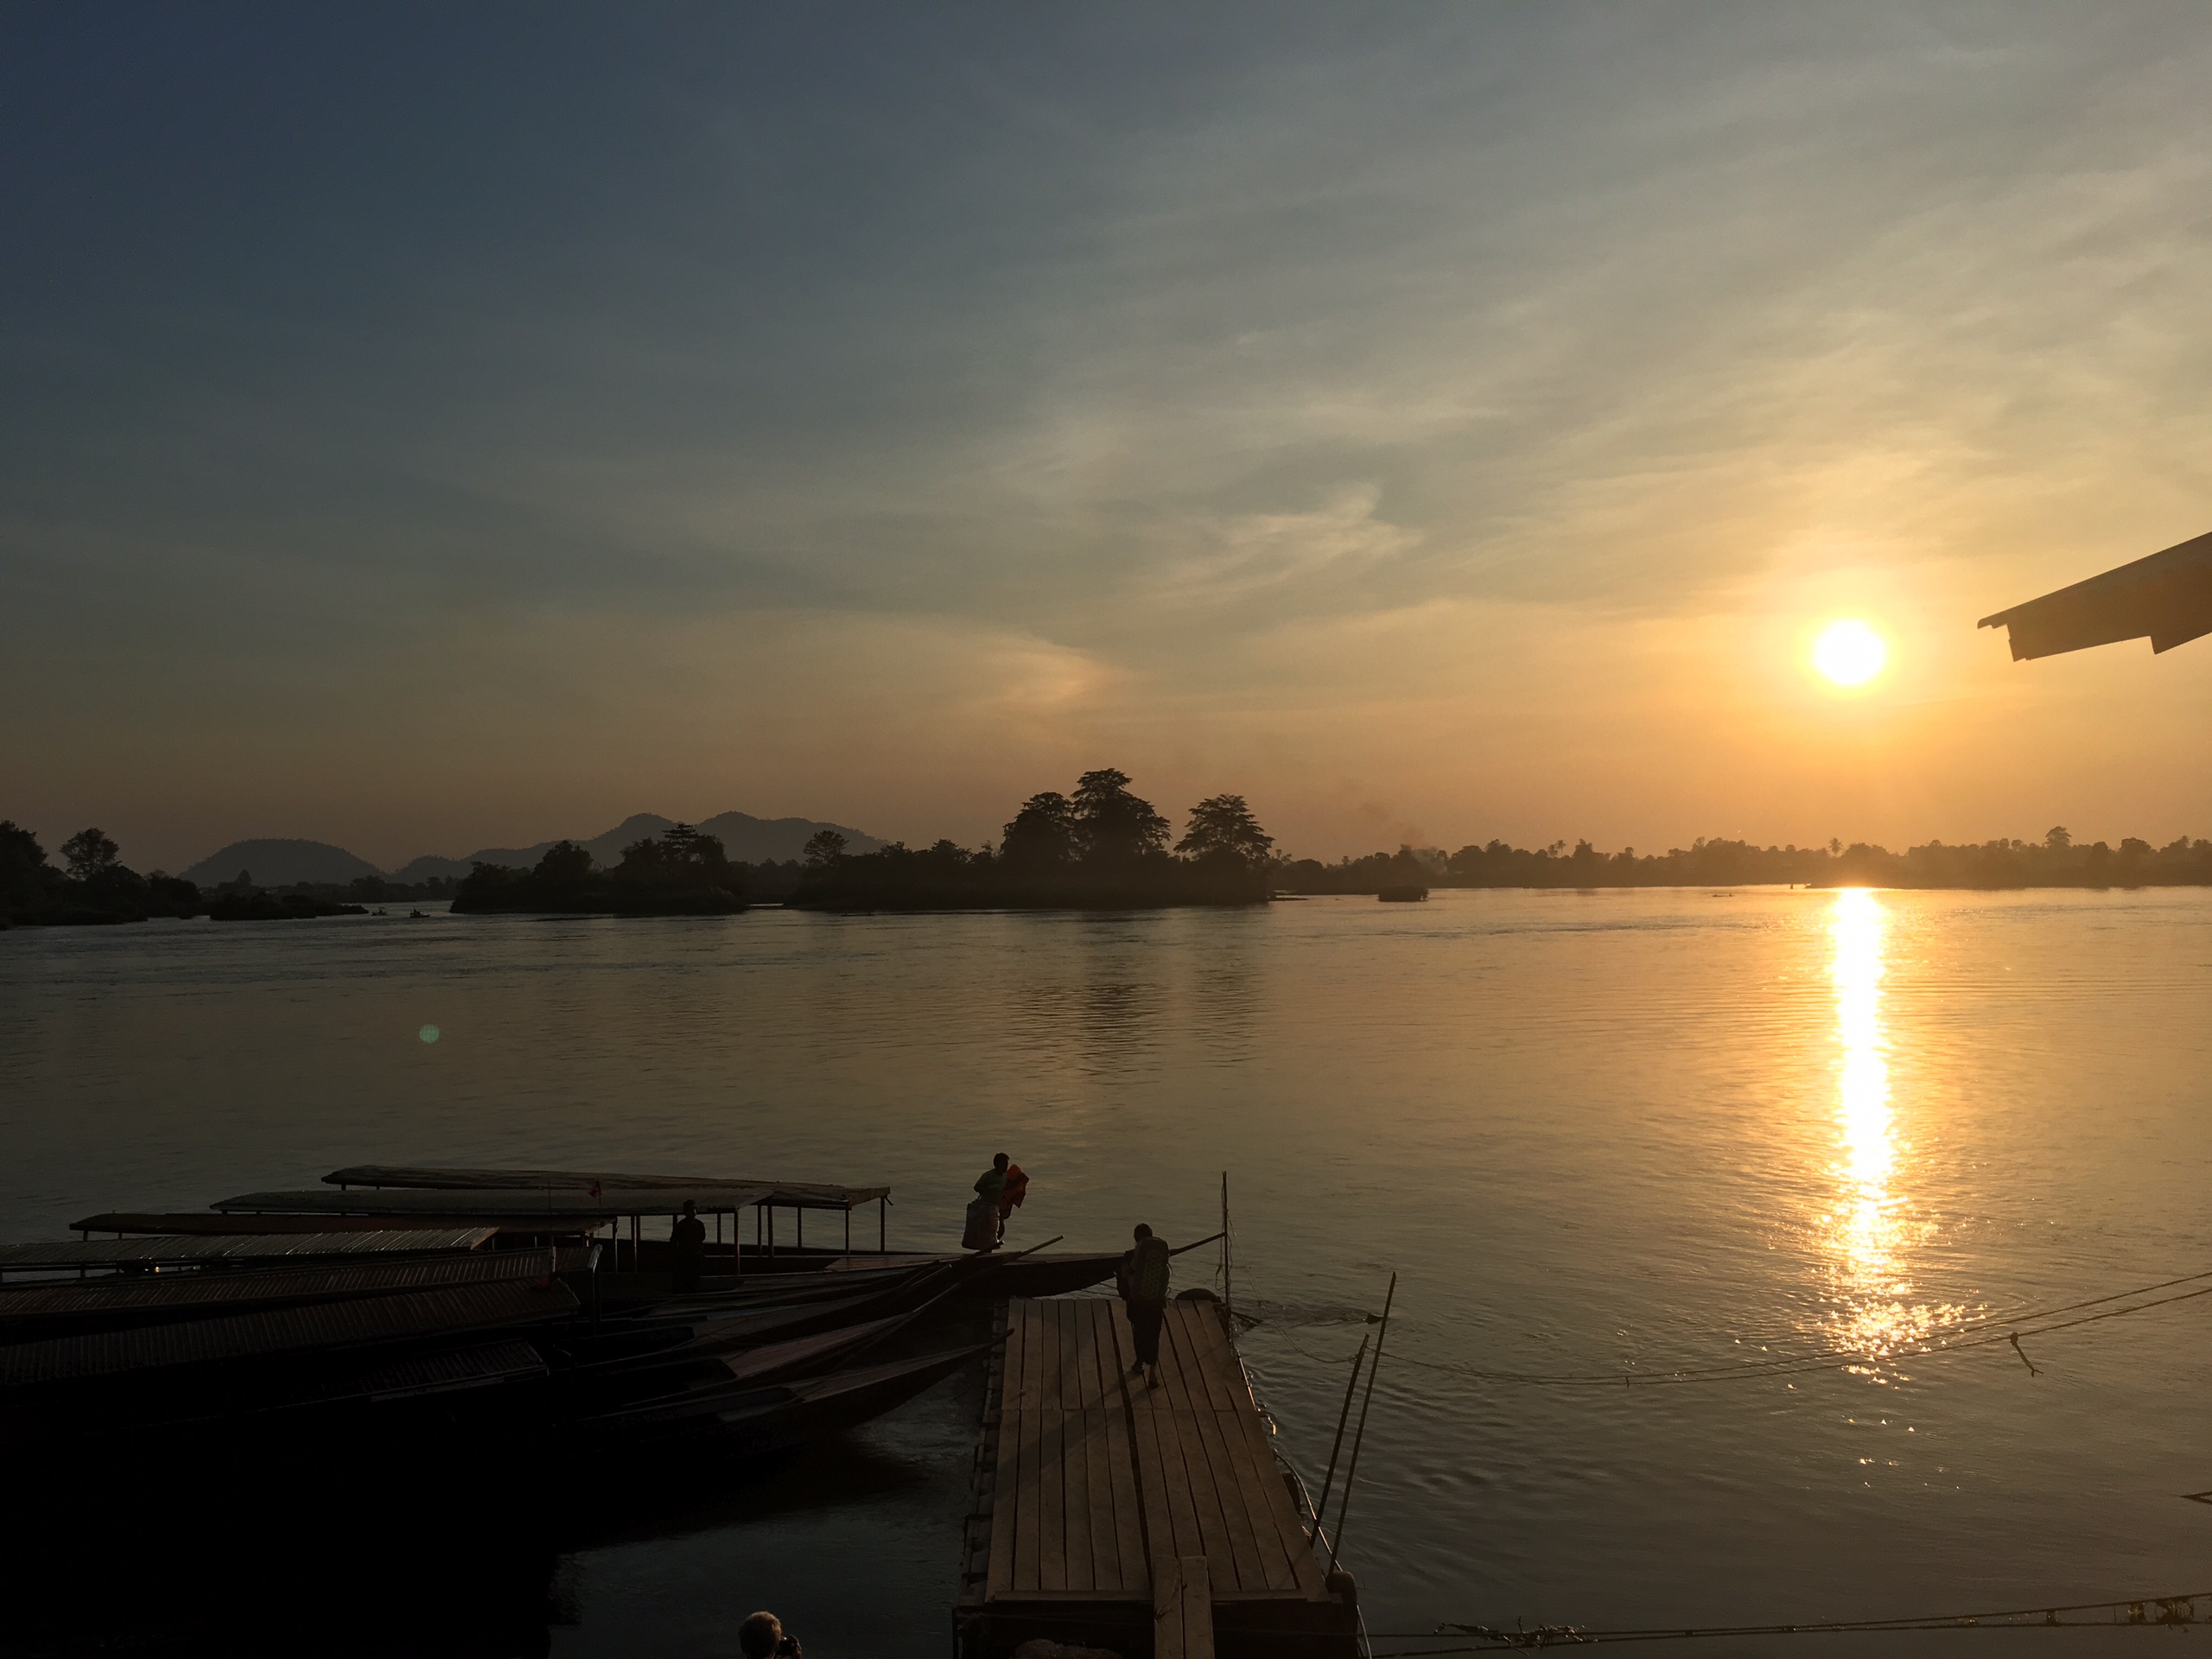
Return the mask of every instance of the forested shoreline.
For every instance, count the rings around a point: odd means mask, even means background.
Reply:
[[[157,871],[143,876],[120,863],[117,844],[95,827],[69,838],[57,868],[33,832],[0,820],[0,927],[118,924],[162,917],[266,921],[360,912],[370,904],[451,898],[457,913],[724,914],[765,903],[829,911],[925,911],[1010,908],[1114,909],[1262,904],[1274,895],[1374,894],[1426,888],[1566,888],[1786,886],[1985,890],[2212,886],[2212,841],[2181,836],[2160,847],[2138,838],[2079,843],[2061,826],[2035,842],[1928,842],[1897,853],[1873,843],[1775,847],[1718,837],[1656,853],[1601,852],[1586,841],[1523,849],[1497,840],[1451,851],[1409,847],[1333,862],[1280,858],[1242,796],[1220,794],[1189,808],[1185,834],[1170,847],[1168,819],[1130,791],[1128,777],[1109,767],[1085,774],[1071,794],[1045,791],[1025,802],[998,842],[971,849],[949,841],[853,855],[833,830],[816,835],[802,860],[752,864],[727,859],[719,841],[683,823],[627,847],[617,865],[602,868],[577,843],[559,842],[529,870],[479,862],[463,881],[404,885],[380,879],[257,888],[247,871],[208,890]]]
[[[2051,829],[2039,842],[2000,839],[1974,844],[1925,843],[1897,854],[1878,844],[1832,842],[1826,847],[1762,846],[1739,840],[1700,838],[1688,848],[1639,855],[1631,848],[1603,854],[1586,841],[1525,850],[1497,840],[1450,852],[1408,848],[1328,864],[1306,859],[1276,865],[1273,874],[1278,891],[1299,893],[1373,893],[1386,887],[1570,888],[1778,885],[1989,890],[2041,887],[2108,888],[2163,886],[2212,886],[2212,842],[2183,836],[2160,848],[2138,838],[2078,844],[2063,826]]]
[[[898,843],[856,855],[834,830],[817,832],[796,865],[751,865],[728,860],[719,840],[684,823],[630,845],[614,867],[601,868],[575,842],[558,842],[529,871],[479,862],[462,883],[453,906],[460,913],[729,914],[761,901],[828,911],[928,911],[1007,908],[1129,908],[1266,903],[1271,895],[1272,842],[1240,796],[1215,796],[1189,809],[1187,830],[1170,849],[1168,819],[1130,790],[1128,775],[1109,767],[1084,774],[1071,794],[1045,791],[1024,802],[997,844],[970,849],[944,839],[921,849]]]

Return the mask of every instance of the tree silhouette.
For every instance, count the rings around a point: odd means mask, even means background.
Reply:
[[[96,827],[85,829],[65,842],[61,849],[73,879],[86,881],[118,866],[119,851],[118,844]]]
[[[1174,850],[1198,858],[1227,858],[1253,868],[1268,861],[1274,840],[1262,829],[1242,795],[1224,794],[1205,799],[1189,810],[1187,830]]]
[[[849,842],[846,837],[836,830],[825,829],[817,831],[809,838],[803,849],[804,862],[810,868],[817,868],[832,864],[846,853]]]
[[[1102,768],[1082,774],[1072,798],[1077,849],[1084,859],[1107,861],[1130,861],[1166,851],[1169,830],[1168,821],[1148,803],[1131,793],[1128,776],[1115,768]]]
[[[556,842],[543,854],[535,868],[534,874],[540,880],[556,885],[575,885],[588,878],[592,872],[593,858],[588,849],[570,841],[563,840]]]
[[[1046,791],[1033,796],[1021,806],[1015,818],[1003,827],[1000,857],[1015,867],[1033,867],[1064,863],[1074,857],[1078,849],[1078,823],[1075,804],[1058,791]]]

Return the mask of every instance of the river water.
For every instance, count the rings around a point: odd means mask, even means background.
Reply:
[[[2212,896],[2196,891],[2011,894],[1691,891],[1440,893],[1423,906],[1325,898],[1234,912],[632,920],[429,918],[12,932],[0,938],[0,1232],[41,1238],[102,1207],[184,1208],[368,1160],[709,1171],[891,1184],[893,1247],[950,1247],[974,1174],[1003,1148],[1033,1176],[1010,1240],[1117,1248],[1139,1218],[1177,1241],[1214,1231],[1228,1171],[1245,1354],[1294,1457],[1319,1478],[1352,1354],[1395,1272],[1396,1301],[1344,1543],[1372,1630],[1414,1632],[1445,1619],[1615,1625],[1821,1620],[2075,1603],[2212,1587],[2212,1472],[2210,1299],[1933,1359],[1909,1356],[1923,1339],[2212,1268],[2206,1191],[2212,1164]],[[766,1480],[572,1517],[519,1623],[471,1650],[726,1654],[743,1612],[772,1604],[814,1655],[944,1655],[980,1383],[966,1377]],[[2130,1649],[2177,1637],[2126,1632],[1924,1637],[1916,1643]],[[1840,1348],[1868,1357],[1854,1369],[1732,1374]],[[178,1629],[245,1628],[214,1600],[175,1609]],[[1682,1370],[1714,1379],[1678,1384],[1522,1381]],[[353,1621],[364,1593],[332,1564],[333,1628]],[[1216,1281],[1211,1249],[1179,1259],[1179,1284]]]

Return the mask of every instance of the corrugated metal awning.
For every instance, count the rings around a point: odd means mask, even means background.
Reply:
[[[474,1250],[497,1235],[496,1228],[480,1226],[460,1229],[377,1229],[327,1233],[238,1234],[198,1236],[160,1236],[109,1241],[41,1241],[0,1246],[0,1272],[102,1267],[189,1266],[213,1263],[246,1265],[311,1258],[396,1254],[427,1254]]]
[[[888,1186],[785,1181],[766,1178],[646,1174],[535,1169],[477,1169],[448,1167],[364,1165],[336,1169],[321,1178],[326,1184],[343,1186],[432,1191],[525,1189],[554,1192],[588,1192],[592,1188],[632,1193],[666,1191],[690,1193],[709,1190],[755,1191],[766,1195],[755,1200],[781,1206],[849,1209],[889,1196]]]
[[[586,1192],[518,1188],[429,1191],[323,1188],[245,1193],[219,1201],[210,1207],[224,1213],[347,1214],[399,1217],[420,1215],[454,1216],[508,1222],[542,1219],[549,1224],[589,1227],[620,1217],[672,1215],[689,1200],[702,1213],[734,1212],[768,1198],[771,1188],[733,1185],[639,1190],[604,1189],[596,1198]]]
[[[345,1232],[388,1232],[393,1230],[488,1230],[505,1236],[585,1234],[607,1224],[607,1217],[522,1217],[410,1214],[404,1218],[385,1216],[312,1214],[191,1212],[101,1212],[69,1224],[73,1230],[86,1232],[205,1236],[246,1235],[297,1236]]]
[[[471,1252],[397,1260],[324,1264],[250,1272],[182,1272],[158,1274],[131,1274],[0,1287],[0,1324],[11,1319],[48,1319],[171,1310],[181,1316],[200,1309],[341,1300],[454,1286],[543,1278],[556,1271],[556,1253],[550,1249]]]
[[[2209,533],[1980,620],[1979,626],[2008,628],[2012,655],[2016,660],[2044,657],[2145,636],[2158,653],[2212,632],[2212,533]]]

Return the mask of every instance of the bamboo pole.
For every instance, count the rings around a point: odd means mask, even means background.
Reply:
[[[1386,1295],[1386,1302],[1376,1341],[1374,1357],[1369,1367],[1367,1386],[1363,1397],[1362,1410],[1347,1470],[1346,1489],[1340,1503],[1338,1525],[1332,1540],[1330,1567],[1332,1572],[1336,1567],[1372,1395],[1395,1296],[1396,1273],[1393,1273]]]
[[[1355,1355],[1325,1478],[1325,1484],[1314,1509],[1309,1545],[1318,1537],[1322,1530],[1322,1518],[1333,1484],[1333,1478],[1349,1418],[1350,1410],[1361,1374],[1361,1364],[1366,1355],[1370,1338],[1363,1332],[1361,1346]]]

